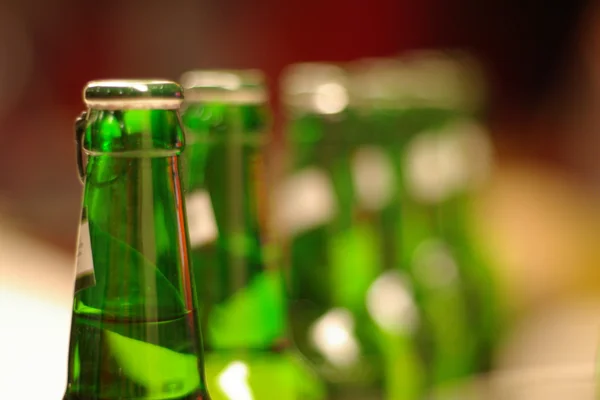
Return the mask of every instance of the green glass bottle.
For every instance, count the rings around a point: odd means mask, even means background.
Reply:
[[[190,272],[188,237],[185,218],[185,205],[179,175],[179,156],[185,145],[178,112],[182,99],[182,91],[179,85],[166,81],[99,81],[89,83],[84,90],[84,99],[88,109],[76,122],[79,171],[85,185],[72,322],[68,368],[68,383],[64,399],[69,400],[167,400],[197,400],[209,398],[204,379],[201,337],[197,316],[197,305],[193,293],[194,281]],[[83,167],[81,151],[87,153],[87,166]]]
[[[429,391],[442,384],[469,376],[473,371],[473,350],[464,293],[464,283],[461,276],[456,273],[454,265],[449,263],[441,264],[427,249],[417,253],[421,246],[438,244],[439,238],[429,220],[430,212],[416,204],[406,194],[404,178],[406,174],[402,154],[416,133],[435,125],[446,116],[427,110],[423,110],[399,97],[399,92],[408,90],[415,82],[407,82],[402,75],[402,64],[390,59],[370,59],[355,64],[354,79],[354,92],[357,99],[355,107],[361,114],[362,131],[367,132],[377,132],[379,139],[387,148],[396,168],[397,186],[400,190],[400,197],[396,204],[400,216],[394,220],[396,234],[392,236],[396,241],[395,265],[407,273],[413,284],[418,307],[422,314],[422,322],[418,333],[419,353],[426,367],[426,384]],[[443,280],[444,273],[453,278]]]
[[[183,119],[189,144],[184,155],[186,166],[184,173],[192,249],[192,264],[198,280],[197,291],[203,305],[202,313],[207,381],[213,399],[317,399],[322,397],[323,391],[312,371],[305,366],[287,338],[287,313],[283,277],[269,232],[267,191],[265,179],[264,146],[267,142],[271,122],[263,74],[254,70],[198,70],[186,72],[181,79],[187,96]]]
[[[358,90],[362,97],[370,93],[373,97],[362,100],[372,105],[365,114],[365,131],[377,131],[384,134],[387,147],[392,153],[399,177],[401,216],[398,220],[401,241],[398,246],[400,265],[410,276],[415,288],[415,294],[424,319],[420,330],[421,354],[427,366],[427,385],[431,388],[451,385],[484,371],[489,366],[493,345],[489,338],[498,331],[498,313],[495,284],[489,266],[479,260],[471,239],[466,234],[467,182],[472,174],[484,172],[487,155],[486,137],[476,130],[471,108],[476,101],[464,85],[464,73],[447,61],[430,63],[415,56],[411,59],[362,61],[363,86]],[[467,82],[475,76],[469,72]]]
[[[410,282],[394,264],[394,222],[398,217],[398,209],[392,205],[397,195],[395,171],[391,159],[374,132],[362,132],[359,125],[360,116],[350,107],[346,72],[339,66],[323,63],[309,63],[290,66],[282,77],[283,97],[288,113],[287,137],[291,155],[288,175],[278,188],[275,217],[278,232],[286,243],[286,257],[291,269],[291,304],[294,339],[303,353],[309,358],[329,385],[330,398],[349,399],[385,398],[390,399],[417,399],[421,394],[423,377],[414,337],[419,321],[419,316],[413,300]]]
[[[430,89],[428,96],[423,96],[417,109],[427,109],[439,116],[437,124],[427,126],[411,138],[403,153],[405,196],[430,213],[429,222],[453,259],[463,281],[474,356],[474,372],[479,373],[486,372],[491,368],[495,350],[506,323],[503,305],[501,283],[493,268],[493,260],[486,251],[482,238],[476,236],[472,230],[471,205],[474,191],[488,179],[492,164],[492,144],[482,121],[484,84],[481,70],[475,60],[465,53],[457,52],[421,52],[407,57],[407,62],[418,77],[414,79],[426,88],[436,85],[438,90]],[[430,168],[429,178],[425,178],[420,170]]]

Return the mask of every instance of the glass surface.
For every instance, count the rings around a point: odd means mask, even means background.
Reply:
[[[490,168],[490,143],[476,113],[480,111],[479,72],[467,57],[436,53],[416,52],[399,59],[370,59],[356,63],[352,83],[359,100],[355,109],[364,125],[361,129],[365,136],[376,137],[388,152],[396,171],[399,191],[398,234],[385,236],[401,239],[396,244],[398,265],[409,276],[422,317],[418,335],[421,356],[426,366],[427,386],[434,388],[489,370],[495,346],[501,334],[502,318],[497,286],[485,253],[477,237],[470,230],[473,222],[469,220],[471,195],[475,185],[483,183]]]
[[[179,175],[179,152],[183,145],[183,137],[176,110],[123,110],[109,111],[92,109],[88,113],[84,142],[88,156],[83,205],[83,216],[89,227],[95,284],[77,292],[74,300],[70,347],[68,382],[65,400],[169,399],[184,400],[209,399],[204,382],[201,338],[197,317],[197,306],[193,293],[194,282],[190,274],[185,211]]]
[[[460,381],[489,368],[493,348],[500,331],[498,307],[493,277],[468,229],[469,180],[488,154],[480,136],[473,135],[472,116],[448,102],[428,102],[430,88],[398,84],[414,80],[415,76],[398,76],[396,70],[388,81],[382,71],[349,75],[350,100],[345,88],[343,72],[337,69],[333,76],[328,65],[293,66],[283,81],[289,116],[287,138],[292,152],[290,172],[278,191],[276,217],[281,234],[286,238],[288,262],[291,266],[292,317],[294,338],[302,352],[310,359],[329,384],[331,393],[340,398],[360,394],[398,399],[420,398],[426,391]],[[427,73],[427,66],[418,66],[411,74]],[[359,87],[362,78],[374,86]],[[448,86],[454,88],[458,82],[451,77]],[[415,90],[403,98],[403,90]]]
[[[462,378],[474,373],[486,371],[490,366],[493,350],[501,331],[501,318],[494,279],[475,238],[469,230],[468,210],[471,190],[470,174],[479,167],[477,160],[488,148],[470,147],[463,140],[469,126],[461,124],[473,117],[457,112],[432,108],[426,111],[431,117],[421,119],[426,124],[415,131],[403,120],[411,118],[410,110],[399,116],[399,126],[407,140],[396,147],[402,174],[402,264],[410,273],[414,280],[418,299],[429,327],[425,330],[430,334],[428,364],[432,365],[432,386]],[[423,114],[424,110],[414,109],[414,115]]]
[[[411,284],[399,271],[397,245],[400,240],[397,223],[399,216],[395,162],[376,131],[366,131],[363,117],[347,110],[333,115],[307,113],[293,116],[288,125],[288,137],[292,153],[291,170],[279,191],[276,217],[280,222],[280,228],[288,243],[288,261],[291,267],[291,304],[294,340],[328,383],[331,398],[348,399],[382,398],[397,399],[417,399],[422,392],[423,372],[414,336],[419,318],[413,299]]]
[[[207,382],[213,399],[314,399],[322,397],[323,392],[312,371],[308,369],[287,338],[287,315],[283,276],[273,252],[267,226],[267,204],[262,147],[269,124],[267,104],[232,104],[227,102],[206,100],[205,102],[188,104],[183,116],[189,146],[185,150],[185,181],[188,204],[196,204],[195,208],[188,207],[188,219],[196,234],[191,234],[193,268],[196,274],[198,295],[203,305],[202,316],[206,361]]]

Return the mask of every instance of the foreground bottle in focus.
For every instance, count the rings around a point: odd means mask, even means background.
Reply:
[[[395,246],[401,240],[396,236],[399,211],[394,203],[398,195],[393,160],[376,132],[365,132],[360,129],[359,116],[349,105],[347,74],[340,66],[324,63],[309,63],[290,66],[284,74],[282,91],[288,118],[286,137],[290,145],[289,172],[275,192],[275,220],[278,233],[285,243],[287,262],[290,266],[291,306],[294,338],[302,352],[308,357],[328,384],[330,397],[337,399],[420,399],[423,377],[414,337],[419,321],[419,316],[413,300],[411,284],[396,266]]]
[[[79,173],[85,185],[77,262],[77,273],[70,342],[68,382],[64,400],[167,400],[197,400],[209,398],[204,381],[202,346],[193,289],[194,282],[190,273],[185,208],[179,175],[179,155],[185,144],[178,113],[183,94],[178,84],[166,81],[99,81],[88,83],[83,96],[88,109],[76,122]],[[87,165],[84,169],[82,152],[87,153]]]
[[[323,391],[312,371],[303,364],[287,337],[287,314],[282,272],[272,246],[268,230],[264,150],[271,122],[264,79],[260,71],[198,70],[185,73],[181,79],[186,95],[183,117],[188,146],[184,155],[186,167],[184,171],[193,266],[197,279],[198,296],[203,306],[202,313],[207,381],[213,399],[321,399]]]

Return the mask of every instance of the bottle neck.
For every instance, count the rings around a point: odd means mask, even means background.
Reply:
[[[177,110],[134,109],[130,110],[109,110],[89,109],[87,117],[87,121],[83,139],[83,148],[89,155],[101,155],[147,157],[166,156],[170,154],[177,154],[182,151],[184,144],[184,138]]]
[[[184,154],[186,169],[186,182],[192,183],[187,194],[188,218],[190,226],[213,217],[215,231],[212,238],[206,236],[197,241],[192,238],[194,263],[199,295],[203,305],[204,347],[209,351],[225,349],[268,349],[278,345],[285,332],[285,308],[282,277],[277,269],[273,268],[267,253],[266,191],[264,176],[263,144],[266,126],[262,107],[247,105],[214,105],[189,106],[183,117],[192,151]],[[206,207],[199,199],[203,196],[209,199],[208,210],[194,209],[194,205]],[[197,232],[207,232],[204,228]]]
[[[187,130],[188,147],[183,155],[185,168],[184,175],[184,183],[189,198],[200,192],[207,194],[210,199],[211,210],[218,232],[218,241],[225,242],[231,254],[244,253],[242,243],[249,243],[263,240],[266,233],[265,209],[266,205],[263,148],[265,125],[261,107],[246,105],[201,105],[187,108],[183,117]],[[204,243],[192,243],[192,247],[198,247]],[[256,249],[255,253],[262,252]]]
[[[116,318],[131,319],[163,319],[194,309],[187,275],[187,244],[185,240],[185,227],[182,222],[182,209],[181,190],[178,177],[178,157],[132,157],[92,156],[88,162],[83,208],[89,225],[95,282],[95,286],[77,293],[81,304]]]
[[[91,256],[95,285],[76,293],[76,311],[99,313],[111,318],[131,320],[166,319],[194,310],[189,279],[186,232],[183,216],[182,193],[179,176],[179,149],[183,142],[175,111],[161,110],[140,110],[112,111],[90,110],[83,144],[88,156],[84,193],[83,210],[86,226],[83,233],[89,233]]]

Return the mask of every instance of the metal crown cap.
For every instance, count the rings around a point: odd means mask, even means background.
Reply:
[[[89,108],[105,109],[178,109],[183,101],[183,91],[180,85],[174,82],[166,80],[101,80],[89,82],[84,89],[84,101]]]
[[[220,102],[234,104],[257,104],[266,102],[268,97],[264,75],[262,71],[254,69],[241,70],[227,69],[199,69],[185,72],[181,77],[180,80],[184,89],[187,102]]]

